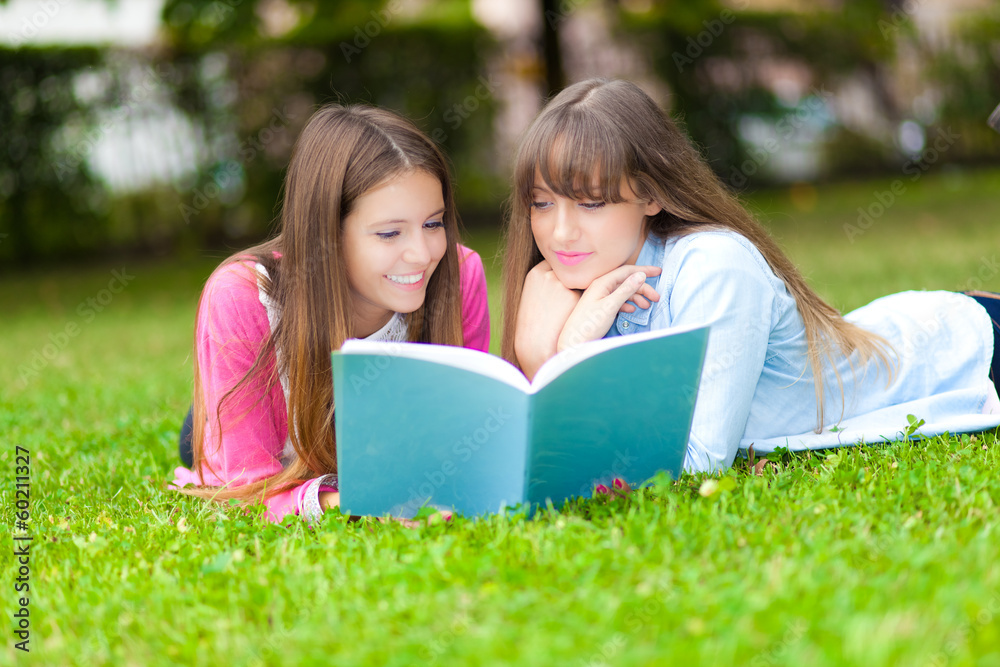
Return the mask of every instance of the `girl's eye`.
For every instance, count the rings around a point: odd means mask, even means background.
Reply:
[[[377,232],[376,235],[379,239],[384,240],[391,240],[399,235],[399,231],[391,231],[387,232]]]
[[[579,205],[586,210],[591,211],[599,209],[605,206],[605,202],[584,202]]]
[[[551,206],[551,202],[545,202],[535,201],[531,203],[531,207],[540,210],[544,210]]]
[[[444,228],[444,222],[439,220],[440,221],[430,221],[425,223],[424,226],[427,229],[439,229]]]

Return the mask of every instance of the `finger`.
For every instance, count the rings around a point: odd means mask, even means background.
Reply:
[[[641,296],[651,301],[659,301],[660,295],[653,286],[644,281],[636,290],[636,295]],[[661,271],[660,267],[640,266],[635,266],[633,271],[645,273],[647,276],[654,275],[658,275]],[[648,305],[642,305],[640,306],[647,309]],[[647,271],[653,271],[652,274]]]
[[[636,290],[636,295],[641,296],[650,301],[660,301],[660,296],[656,289],[647,283],[643,282]]]
[[[631,488],[625,480],[620,478],[614,478],[612,487],[616,494],[623,497],[627,495],[631,492]]]
[[[628,313],[635,312],[636,308],[632,303],[626,302],[619,308],[619,312]]]
[[[653,265],[623,265],[620,269],[627,269],[631,272],[642,272],[649,276],[658,276],[662,271],[661,267]]]
[[[625,280],[629,277],[637,273],[643,273],[647,276],[658,276],[662,271],[661,267],[651,266],[623,265],[597,278],[591,285],[603,284],[607,289],[608,293],[612,292],[616,286],[620,285]]]
[[[595,298],[600,299],[615,293],[620,288],[624,285],[626,281],[642,272],[631,266],[626,265],[617,268],[595,279],[587,290]],[[641,284],[641,282],[634,284],[632,292],[638,291]]]
[[[638,272],[629,276],[608,296],[608,300],[619,308],[635,294],[646,277],[644,273]]]
[[[650,307],[651,303],[638,292],[632,296],[631,301],[638,307],[643,309],[647,309]]]

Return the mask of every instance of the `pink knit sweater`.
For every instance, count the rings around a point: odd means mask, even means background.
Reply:
[[[203,462],[204,484],[212,486],[238,486],[273,476],[283,469],[282,456],[288,433],[286,402],[279,382],[265,392],[263,382],[254,379],[229,400],[221,417],[222,429],[221,447],[219,441],[217,414],[220,399],[246,374],[271,330],[266,310],[260,299],[256,273],[251,262],[234,262],[216,271],[208,280],[203,293],[196,324],[196,350],[208,415],[204,430],[206,466]],[[489,315],[485,275],[481,258],[472,250],[459,245],[464,347],[489,351]],[[329,475],[313,479],[266,499],[267,518],[275,522],[292,513],[314,518],[319,515],[318,495],[321,490],[336,491],[336,478]],[[173,485],[202,484],[197,472],[184,467],[177,467]],[[275,363],[273,355],[264,374],[269,374]]]

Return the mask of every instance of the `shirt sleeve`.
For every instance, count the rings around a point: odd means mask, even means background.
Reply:
[[[669,300],[671,326],[692,326],[711,325],[710,333],[684,465],[685,470],[692,472],[725,470],[733,463],[749,417],[751,405],[766,357],[775,294],[765,259],[727,235],[707,234],[679,242],[680,255]]]
[[[490,319],[487,286],[484,267],[480,255],[468,248],[460,245],[459,250],[462,299],[462,314],[464,347],[488,352],[490,339]]]
[[[287,414],[284,395],[279,382],[268,388],[263,378],[271,374],[275,361],[273,355],[266,363],[263,374],[246,383],[229,398],[220,410],[220,401],[246,374],[253,365],[259,350],[270,331],[265,308],[260,302],[255,271],[244,263],[229,264],[218,271],[208,280],[200,305],[196,327],[196,348],[203,392],[207,409],[203,471],[206,484],[239,486],[271,477],[283,470],[281,458],[287,436]],[[329,475],[313,479],[273,495],[265,500],[268,520],[277,522],[288,514],[300,514],[316,520],[322,511],[317,500],[322,486],[336,487],[335,477]],[[178,467],[174,484],[201,483],[196,472]]]

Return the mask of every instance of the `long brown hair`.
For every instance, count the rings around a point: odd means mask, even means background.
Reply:
[[[634,83],[619,80],[589,79],[566,88],[547,104],[526,132],[516,155],[511,196],[509,201],[505,241],[502,354],[510,363],[518,364],[514,348],[515,327],[525,276],[542,258],[530,228],[530,209],[536,169],[554,193],[571,198],[621,203],[621,186],[627,183],[641,200],[657,202],[662,211],[646,219],[646,231],[666,239],[705,230],[730,230],[747,238],[760,252],[794,298],[805,325],[809,361],[815,378],[818,432],[824,425],[822,368],[826,359],[833,367],[843,395],[842,383],[833,357],[837,349],[850,359],[853,352],[862,364],[876,357],[892,371],[888,341],[846,321],[808,286],[799,271],[762,226],[718,179],[695,147],[663,110]],[[600,181],[591,181],[596,170]]]
[[[288,378],[287,418],[288,434],[297,456],[280,474],[244,485],[187,489],[189,494],[219,499],[236,498],[249,501],[266,498],[303,480],[337,471],[331,355],[349,336],[352,316],[349,286],[343,254],[343,224],[360,196],[396,177],[419,169],[440,180],[445,208],[446,252],[428,282],[425,301],[419,309],[406,316],[409,341],[462,345],[461,306],[458,251],[459,229],[447,161],[436,145],[409,121],[389,111],[361,105],[351,106],[327,105],[314,113],[297,139],[285,177],[279,232],[275,238],[230,257],[221,266],[242,260],[262,264],[269,275],[263,288],[281,313],[268,338],[263,341],[251,370],[219,400],[219,406],[206,406],[197,361],[197,340],[195,357],[193,435],[194,465],[204,483],[203,462],[207,464],[204,428],[206,416],[216,422],[220,448],[223,410],[253,381],[265,389],[262,398],[274,387],[281,373]],[[238,419],[243,416],[228,413],[227,418]]]

